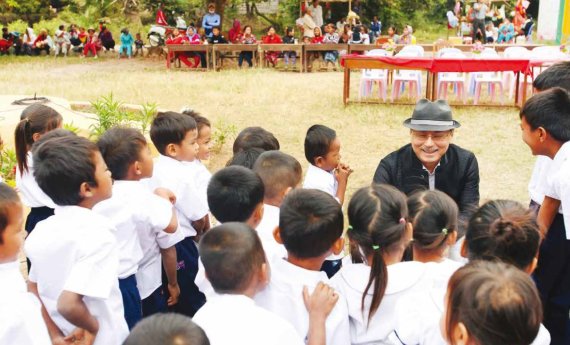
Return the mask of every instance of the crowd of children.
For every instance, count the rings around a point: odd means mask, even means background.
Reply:
[[[346,192],[352,169],[341,161],[341,142],[335,130],[323,125],[313,125],[306,131],[304,149],[308,167],[304,175],[298,159],[281,151],[275,136],[261,127],[247,127],[235,139],[232,158],[225,167],[212,175],[203,162],[210,157],[211,123],[192,109],[159,113],[152,122],[149,136],[159,156],[153,159],[151,145],[137,129],[119,127],[108,130],[94,143],[62,128],[62,116],[44,104],[26,107],[14,133],[17,157],[17,191],[0,183],[0,344],[169,344],[314,344],[568,344],[569,273],[570,131],[570,63],[557,64],[544,72],[534,85],[541,92],[529,99],[520,112],[522,137],[534,155],[540,155],[529,189],[536,210],[509,200],[490,200],[478,208],[468,221],[461,245],[462,261],[449,259],[450,248],[458,241],[458,207],[448,195],[439,191],[418,191],[408,196],[389,185],[362,186],[347,201]],[[18,260],[22,247],[29,261],[27,289]],[[24,205],[31,208],[24,225],[28,235],[23,244]],[[347,223],[342,212],[347,203]]]

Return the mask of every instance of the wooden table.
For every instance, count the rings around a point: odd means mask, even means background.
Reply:
[[[263,67],[265,58],[265,51],[277,51],[284,52],[293,51],[297,54],[298,53],[300,64],[301,64],[300,71],[303,72],[303,44],[264,44],[262,43],[258,45],[260,54],[259,59],[259,66]]]
[[[304,51],[303,56],[303,67],[306,73],[308,70],[308,55],[312,52],[336,51],[346,50],[347,52],[350,46],[347,44],[342,44],[327,43],[323,44],[304,44],[303,47]]]
[[[218,70],[217,62],[218,54],[225,52],[237,52],[248,51],[253,53],[252,63],[258,61],[257,57],[254,55],[258,53],[258,44],[213,44],[212,47],[212,52],[213,66],[214,70]]]
[[[166,44],[167,54],[166,68],[170,69],[171,62],[171,58],[175,56],[175,52],[189,52],[206,53],[206,70],[210,70],[210,63],[209,65],[210,58],[210,54],[211,46],[202,44]]]

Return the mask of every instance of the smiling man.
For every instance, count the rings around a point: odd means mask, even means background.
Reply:
[[[453,120],[451,110],[447,102],[443,100],[432,102],[422,98],[416,105],[412,117],[404,121],[404,126],[410,129],[411,143],[389,154],[381,160],[373,179],[373,183],[383,183],[392,185],[407,195],[419,190],[439,190],[447,194],[456,201],[459,207],[461,221],[467,221],[471,213],[479,206],[479,173],[477,160],[474,154],[451,143],[453,136],[454,129],[460,127],[459,122]]]

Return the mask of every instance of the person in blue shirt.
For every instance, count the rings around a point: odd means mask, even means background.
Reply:
[[[203,17],[202,26],[205,30],[207,36],[210,37],[212,36],[212,29],[215,27],[219,27],[221,24],[221,19],[219,14],[215,13],[215,6],[212,2],[208,6],[208,13]]]
[[[373,20],[370,25],[370,28],[371,38],[370,42],[375,42],[375,39],[379,37],[381,33],[382,23],[379,21],[378,16],[374,16],[373,19]]]

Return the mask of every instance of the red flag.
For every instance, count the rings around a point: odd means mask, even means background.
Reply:
[[[162,9],[159,8],[157,12],[156,18],[156,22],[158,25],[167,26],[168,26],[168,24],[166,20],[165,16],[162,10]]]

